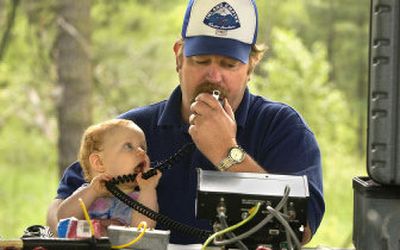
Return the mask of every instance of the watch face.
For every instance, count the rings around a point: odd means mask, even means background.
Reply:
[[[237,148],[232,148],[230,152],[230,156],[233,157],[231,158],[237,162],[241,162],[242,161],[244,157],[244,153],[241,149]]]

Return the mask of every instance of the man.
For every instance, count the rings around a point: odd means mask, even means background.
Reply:
[[[264,172],[295,175],[307,175],[309,183],[310,197],[308,208],[308,222],[303,238],[303,243],[308,242],[317,229],[324,213],[320,151],[314,136],[299,114],[291,108],[284,104],[268,101],[261,97],[250,94],[247,85],[254,67],[261,58],[263,51],[255,44],[257,35],[257,9],[253,0],[190,0],[184,19],[181,40],[175,43],[176,67],[179,76],[180,84],[172,93],[168,100],[144,107],[131,110],[119,117],[132,120],[142,128],[148,140],[148,153],[152,161],[160,161],[169,157],[187,143],[194,142],[197,148],[193,153],[184,157],[170,169],[164,172],[157,189],[160,213],[180,222],[199,228],[210,229],[209,221],[195,218],[196,176],[195,168],[237,172]],[[53,226],[57,220],[57,208],[61,200],[66,198],[83,182],[79,163],[74,163],[65,173],[59,187],[57,198],[49,208],[48,223]],[[181,244],[198,242],[198,239],[172,232],[170,242]],[[215,89],[219,90],[224,98],[222,106],[210,93]]]

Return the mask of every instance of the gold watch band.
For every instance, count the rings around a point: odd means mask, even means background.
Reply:
[[[217,167],[221,172],[225,171],[229,168],[236,163],[232,158],[228,157],[224,159],[217,165]]]
[[[235,146],[230,148],[228,151],[227,157],[222,160],[216,167],[221,171],[225,171],[231,167],[232,165],[240,163],[244,160],[246,152],[239,146],[237,145]]]

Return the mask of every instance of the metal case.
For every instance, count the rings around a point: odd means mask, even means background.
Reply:
[[[368,177],[353,177],[354,202],[353,242],[357,250],[400,250],[400,245],[400,186],[384,186],[377,183]]]
[[[309,195],[307,176],[296,176],[253,173],[241,173],[227,172],[209,171],[198,169],[198,182],[196,208],[196,214],[198,218],[208,219],[215,224],[218,223],[217,216],[217,209],[222,205],[226,208],[226,212],[228,225],[233,225],[243,220],[243,216],[248,213],[249,209],[259,202],[263,203],[260,209],[261,210],[251,222],[233,231],[238,235],[247,231],[263,220],[268,213],[267,206],[275,207],[282,198],[284,194],[285,186],[290,186],[290,191],[287,204],[288,208],[288,214],[292,215],[287,221],[296,234],[298,238],[302,237],[302,230],[306,226],[307,206]],[[278,220],[273,219],[262,228],[252,235],[242,241],[251,249],[255,249],[259,244],[271,246],[274,249],[282,249],[286,241],[285,230]]]
[[[367,169],[368,175],[378,183],[392,185],[400,185],[400,135],[400,91],[400,44],[399,42],[400,30],[399,0],[371,0],[371,10],[369,67],[369,85],[368,140]]]
[[[170,233],[170,231],[150,229],[144,234],[143,238],[136,243],[131,246],[124,248],[125,249],[148,250],[167,250],[168,248]],[[130,242],[137,237],[140,233],[136,227],[128,227],[112,225],[108,227],[108,236],[112,245],[113,246],[126,244]]]

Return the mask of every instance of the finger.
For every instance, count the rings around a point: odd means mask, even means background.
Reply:
[[[210,106],[204,102],[200,100],[192,103],[190,108],[191,112],[198,116],[208,115],[211,111],[212,112],[216,110],[214,109]]]
[[[193,113],[193,115],[192,113],[189,117],[189,124],[194,125],[195,125],[195,120],[197,116],[195,116],[197,115]]]
[[[194,125],[190,125],[188,129],[188,131],[189,135],[193,138],[196,137],[196,131],[197,131],[195,126]]]
[[[227,99],[225,97],[224,104],[224,109],[226,112],[232,119],[233,120],[235,121],[235,116],[234,112]]]
[[[221,104],[219,102],[212,94],[206,93],[200,93],[195,99],[195,101],[202,102],[206,104],[208,106],[213,109],[216,109],[221,108]]]
[[[200,114],[198,113],[202,111],[200,110],[205,110],[203,109],[208,107],[207,106],[205,103],[201,103],[201,101],[194,101],[190,106],[190,111],[195,114]]]

